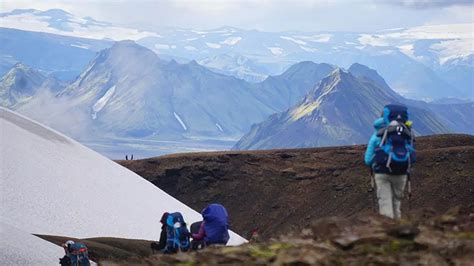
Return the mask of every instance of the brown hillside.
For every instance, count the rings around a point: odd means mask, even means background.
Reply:
[[[260,235],[264,238],[282,234],[290,230],[298,230],[308,225],[315,219],[334,215],[349,217],[361,212],[371,212],[373,207],[373,194],[368,192],[369,184],[369,170],[363,163],[364,146],[355,146],[259,151],[195,153],[169,155],[147,159],[131,161],[118,161],[124,166],[135,172],[196,210],[200,210],[212,201],[222,203],[229,211],[232,229],[246,238],[252,229],[258,228]],[[405,216],[427,208],[434,214],[442,213],[454,206],[461,206],[474,213],[474,136],[462,135],[439,135],[441,136],[420,137],[417,141],[418,160],[412,176],[413,197],[410,204],[404,199],[403,209]]]

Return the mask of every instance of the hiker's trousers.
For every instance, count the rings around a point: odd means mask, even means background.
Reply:
[[[375,181],[377,190],[377,194],[379,209],[380,214],[391,218],[400,219],[401,217],[401,201],[403,197],[403,193],[407,179],[407,175],[393,175],[375,173]]]

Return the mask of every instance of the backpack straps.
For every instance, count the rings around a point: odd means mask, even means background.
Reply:
[[[388,133],[388,127],[385,127],[383,130],[383,134],[380,145],[378,146],[381,147],[385,144],[385,143]]]

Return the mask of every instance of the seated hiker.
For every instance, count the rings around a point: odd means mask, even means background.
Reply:
[[[411,129],[412,122],[408,120],[408,114],[406,106],[395,104],[386,105],[381,117],[374,121],[375,132],[371,137],[368,144],[364,160],[366,165],[370,166],[375,175],[375,180],[379,209],[379,214],[392,218],[401,219],[401,201],[403,197],[403,191],[410,172],[411,166],[415,161],[414,135]]]
[[[150,244],[152,251],[161,251],[165,249],[167,240],[167,227],[166,222],[169,214],[168,212],[164,212],[160,220],[161,225],[162,223],[160,237],[158,242],[154,242]]]
[[[192,232],[190,232],[193,239],[191,242],[191,248],[192,250],[196,250],[205,248],[205,245],[204,238],[202,235],[204,234],[203,221],[199,221],[192,224],[190,230]]]
[[[61,258],[59,263],[63,266],[90,266],[90,264],[88,256],[88,251],[86,245],[82,243],[76,243],[71,240],[67,240],[63,245],[66,255],[62,258]]]
[[[193,247],[198,246],[207,246],[211,245],[218,244],[226,245],[230,237],[228,231],[229,226],[228,223],[228,215],[226,209],[222,205],[218,204],[209,204],[202,212],[203,220],[199,228],[198,232],[192,234],[193,242]]]
[[[188,251],[190,247],[190,243],[189,239],[190,235],[183,217],[181,213],[177,212],[168,214],[166,221],[166,231],[167,235],[165,248],[163,249],[163,253],[170,254],[178,252]]]

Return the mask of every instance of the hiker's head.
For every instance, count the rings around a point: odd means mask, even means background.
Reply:
[[[164,224],[165,224],[169,215],[169,214],[168,212],[164,212],[160,220],[161,223]]]
[[[71,247],[75,242],[71,240],[66,241],[63,245],[63,246],[66,252],[68,252],[71,248]]]

